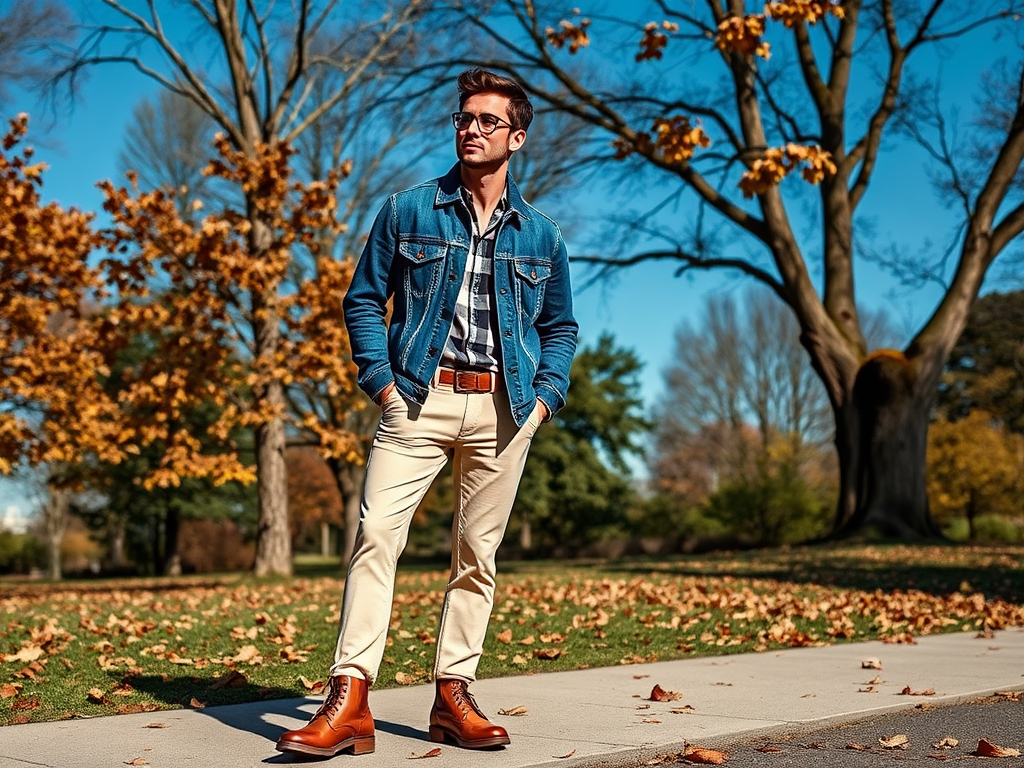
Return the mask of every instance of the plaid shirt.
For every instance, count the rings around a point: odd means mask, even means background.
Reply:
[[[496,343],[497,321],[493,305],[493,257],[496,235],[508,204],[506,188],[485,229],[481,234],[470,191],[464,187],[460,190],[473,219],[473,235],[451,329],[441,362],[445,367],[499,371],[499,353]]]

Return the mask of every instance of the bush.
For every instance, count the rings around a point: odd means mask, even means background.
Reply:
[[[46,549],[42,542],[27,534],[18,534],[0,529],[0,573],[9,574],[26,574],[37,568],[46,568]]]
[[[247,540],[239,526],[232,520],[184,519],[179,535],[178,550],[183,573],[205,573],[249,570],[253,567],[255,556],[255,544]]]
[[[722,525],[726,530],[757,545],[775,545],[805,541],[824,533],[831,518],[831,512],[827,502],[806,482],[794,474],[780,473],[759,476],[751,480],[741,479],[725,485],[709,497],[702,507],[703,514]]]

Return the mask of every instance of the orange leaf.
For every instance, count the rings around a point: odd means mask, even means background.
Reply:
[[[1021,754],[1019,750],[1012,748],[1001,747],[990,742],[987,739],[981,738],[977,748],[973,755],[979,756],[1003,758],[1010,757],[1017,757]]]
[[[217,678],[210,686],[210,690],[219,690],[225,688],[235,688],[244,686],[248,682],[245,675],[235,670],[231,671]]]
[[[879,744],[884,748],[889,749],[906,749],[910,739],[905,734],[896,734],[888,737],[880,737],[878,740]]]
[[[728,753],[721,751],[708,749],[700,747],[687,747],[683,753],[683,758],[691,762],[703,764],[724,764],[728,758]]]
[[[414,753],[409,756],[408,759],[417,759],[437,757],[441,756],[441,749],[436,747],[423,754],[418,755]]]
[[[569,752],[565,754],[561,755],[552,756],[553,758],[558,759],[566,759],[572,757],[578,750],[574,749]]]
[[[506,629],[496,634],[496,639],[500,642],[506,644],[512,643],[513,635],[511,628],[506,628]]]
[[[656,684],[653,688],[648,698],[652,701],[662,702],[675,701],[681,699],[683,695],[682,693],[664,690],[660,685]]]

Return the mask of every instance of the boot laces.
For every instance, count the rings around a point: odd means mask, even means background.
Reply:
[[[331,679],[328,688],[328,695],[324,702],[314,715],[313,719],[325,714],[329,719],[333,717],[343,704],[347,693],[348,684],[348,680],[340,677]]]
[[[470,711],[474,712],[482,718],[486,719],[464,681],[456,681],[452,683],[452,692],[453,700],[463,713],[463,721],[467,718]]]

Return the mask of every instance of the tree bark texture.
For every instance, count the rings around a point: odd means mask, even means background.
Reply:
[[[927,446],[928,415],[933,398],[934,386],[920,380],[913,367],[902,354],[894,351],[883,351],[870,356],[858,370],[847,412],[837,414],[837,421],[853,427],[837,432],[837,449],[841,462],[842,485],[837,516],[836,537],[843,537],[869,531],[904,539],[923,539],[941,537],[941,533],[931,518],[926,491],[925,462]]]

